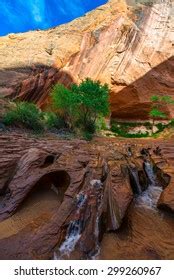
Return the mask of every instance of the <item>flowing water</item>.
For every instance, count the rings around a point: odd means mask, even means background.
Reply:
[[[59,253],[57,254],[55,251],[54,255],[54,259],[63,259],[64,256],[69,256],[71,252],[75,249],[76,244],[78,241],[80,239],[83,226],[83,221],[81,220],[77,220],[75,221],[71,221],[68,228],[66,238],[62,245],[61,245],[59,249]]]
[[[145,164],[145,170],[149,180],[149,185],[147,190],[136,196],[121,227],[116,233],[106,233],[101,244],[101,253],[98,259],[174,259],[174,237],[173,233],[174,229],[174,214],[171,214],[158,210],[156,206],[160,195],[163,189],[156,183],[156,176],[154,173],[153,166],[148,160]]]
[[[158,166],[163,168],[164,173],[167,172],[172,183],[174,173],[173,168],[174,150],[173,141],[160,144],[160,148],[162,151],[162,157],[154,153],[154,148],[151,149],[153,161],[145,153],[144,170],[148,178],[149,186],[145,191],[134,194],[134,199],[129,208],[125,218],[120,228],[114,232],[105,232],[105,228],[101,223],[103,216],[101,216],[101,207],[103,199],[103,193],[105,184],[98,180],[91,180],[89,184],[83,188],[76,198],[76,209],[72,208],[72,215],[67,214],[66,220],[63,220],[63,228],[57,236],[57,229],[54,225],[59,222],[59,217],[52,219],[53,213],[57,214],[64,197],[65,189],[67,190],[67,183],[64,187],[62,177],[59,184],[53,186],[54,178],[45,179],[38,182],[16,213],[11,217],[1,222],[0,230],[1,252],[0,258],[4,259],[4,253],[12,258],[22,257],[26,250],[24,257],[28,257],[28,249],[31,245],[31,236],[38,235],[40,226],[42,230],[41,234],[42,238],[38,238],[39,244],[39,252],[46,248],[52,252],[42,257],[48,259],[53,257],[52,248],[57,247],[54,255],[54,259],[92,259],[111,259],[115,260],[124,259],[174,259],[174,215],[158,209],[156,206],[158,199],[162,191],[162,187],[158,183],[163,176],[159,174],[159,168],[154,168],[154,162],[158,162]],[[135,157],[135,165],[137,165],[138,171],[143,171],[138,168],[142,162],[142,152],[140,158]],[[134,172],[135,180],[141,183],[144,180],[138,180],[139,173]],[[131,162],[133,168],[134,156],[134,152],[127,161]],[[114,159],[113,164],[118,164],[117,160]],[[139,142],[143,144],[138,149],[144,147],[144,142]],[[72,201],[68,197],[67,202]],[[46,243],[42,237],[46,237]],[[65,207],[65,210],[70,209]],[[29,226],[32,222],[32,227]],[[56,232],[56,237],[53,233]]]
[[[91,227],[86,220],[89,218],[88,213],[88,202],[90,205],[90,200],[96,198],[95,203],[96,209],[95,213],[90,214],[94,217],[90,218],[94,221],[93,228],[94,232],[91,232],[93,241],[93,245],[91,249],[88,248],[88,252],[85,253],[80,256],[83,258],[96,259],[100,253],[99,236],[100,232],[99,225],[99,215],[101,208],[101,203],[103,198],[102,185],[100,180],[90,180],[90,186],[85,193],[82,192],[77,195],[76,202],[76,210],[74,214],[75,219],[70,221],[66,232],[66,236],[64,242],[60,246],[54,253],[54,260],[62,259],[75,258],[70,254],[77,250],[83,251],[85,245],[85,240],[86,236],[88,239],[92,238],[87,236],[86,235],[86,227]]]
[[[156,182],[156,176],[153,169],[153,164],[149,161],[145,161],[144,165],[145,171],[147,175],[149,180],[149,184],[148,189],[141,194],[136,200],[136,206],[143,207],[158,211],[156,207],[158,200],[162,191],[162,189]]]
[[[81,216],[81,211],[85,205],[85,204],[87,200],[87,195],[83,194],[84,193],[80,193],[77,195],[77,199],[76,204],[77,208],[75,216],[78,218],[75,220],[70,221],[67,231],[66,235],[65,240],[61,245],[59,249],[55,252],[54,253],[54,259],[62,259],[65,257],[69,257],[71,253],[75,248],[75,247],[81,236],[81,235],[83,228],[83,224],[84,222]]]

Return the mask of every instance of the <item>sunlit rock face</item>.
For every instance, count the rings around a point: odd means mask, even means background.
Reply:
[[[174,2],[170,0],[159,0],[153,5],[127,6],[126,0],[110,0],[104,5],[97,8],[90,12],[85,16],[80,17],[69,23],[47,30],[42,30],[9,35],[0,38],[0,96],[8,97],[14,100],[22,100],[36,103],[41,108],[50,103],[49,95],[53,85],[58,82],[68,86],[72,83],[78,83],[87,77],[108,84],[111,91],[111,107],[112,117],[127,120],[143,120],[149,118],[149,112],[151,108],[150,95],[163,94],[170,95],[173,99],[174,93],[174,77],[173,73],[174,61]],[[174,119],[174,106],[169,106],[165,111]]]
[[[58,25],[69,21],[82,15],[98,6],[103,4],[107,2],[107,0],[88,0],[90,1],[82,0],[30,0],[26,1],[20,0],[0,0],[0,17],[1,21],[0,30],[0,36],[10,33],[22,32],[30,30],[39,29],[44,29]]]

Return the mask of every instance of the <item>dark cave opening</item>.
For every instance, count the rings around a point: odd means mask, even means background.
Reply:
[[[30,216],[31,220],[46,213],[47,214],[52,213],[55,209],[57,210],[63,201],[64,195],[70,183],[70,178],[69,174],[65,171],[63,170],[59,170],[61,171],[54,171],[46,174],[39,179],[39,180],[32,188],[17,210],[17,213],[26,212],[26,216]]]
[[[60,171],[55,171],[48,173],[41,177],[35,185],[31,189],[28,194],[12,216],[1,223],[0,234],[0,239],[13,235],[27,227],[35,229],[46,223],[50,221],[51,217],[57,212],[64,198],[64,195],[70,183],[70,177],[68,173],[63,170],[58,170]]]

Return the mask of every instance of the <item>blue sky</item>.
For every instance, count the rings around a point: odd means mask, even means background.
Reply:
[[[0,36],[10,33],[22,32],[30,30],[39,29],[44,29],[58,25],[62,23],[65,23],[73,19],[82,15],[86,12],[98,6],[107,2],[107,0],[0,0]]]

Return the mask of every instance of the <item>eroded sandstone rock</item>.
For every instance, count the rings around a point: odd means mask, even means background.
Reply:
[[[133,191],[133,187],[128,170],[133,164],[137,169],[137,178],[144,192],[148,178],[146,172],[142,173],[144,169],[144,160],[148,160],[142,154],[142,149],[153,151],[154,147],[150,150],[148,142],[145,147],[143,140],[132,140],[131,149],[126,142],[111,139],[95,140],[89,143],[81,140],[74,140],[70,141],[60,140],[50,135],[49,138],[36,138],[18,133],[7,132],[0,135],[0,150],[1,154],[0,165],[0,182],[1,186],[0,205],[0,259],[46,259],[59,258],[79,258],[86,259],[95,257],[99,252],[100,243],[106,230],[114,230],[116,235],[126,224],[127,216],[131,216],[131,210],[139,194],[143,202],[146,197],[146,192],[138,194]],[[166,155],[166,164],[163,168],[165,173],[171,175],[170,170],[173,163],[173,144],[165,142],[166,151],[161,144],[162,155]],[[48,195],[46,204],[42,204],[38,197],[42,195],[45,189],[51,191],[55,201]],[[34,194],[34,201],[26,201]],[[154,162],[159,160],[158,156],[154,156]],[[69,240],[73,240],[74,244],[69,244]],[[25,216],[27,221],[22,222]],[[67,252],[67,243],[69,248]]]
[[[107,230],[115,230],[119,228],[125,215],[128,208],[133,198],[133,192],[130,185],[130,181],[127,166],[122,167],[118,166],[113,162],[114,165],[111,168],[108,178],[108,186],[107,190],[108,200],[108,210],[107,208],[108,221]]]
[[[158,201],[158,208],[160,209],[169,211],[174,212],[174,185],[173,183],[169,183],[171,184],[162,192],[160,197]]]

